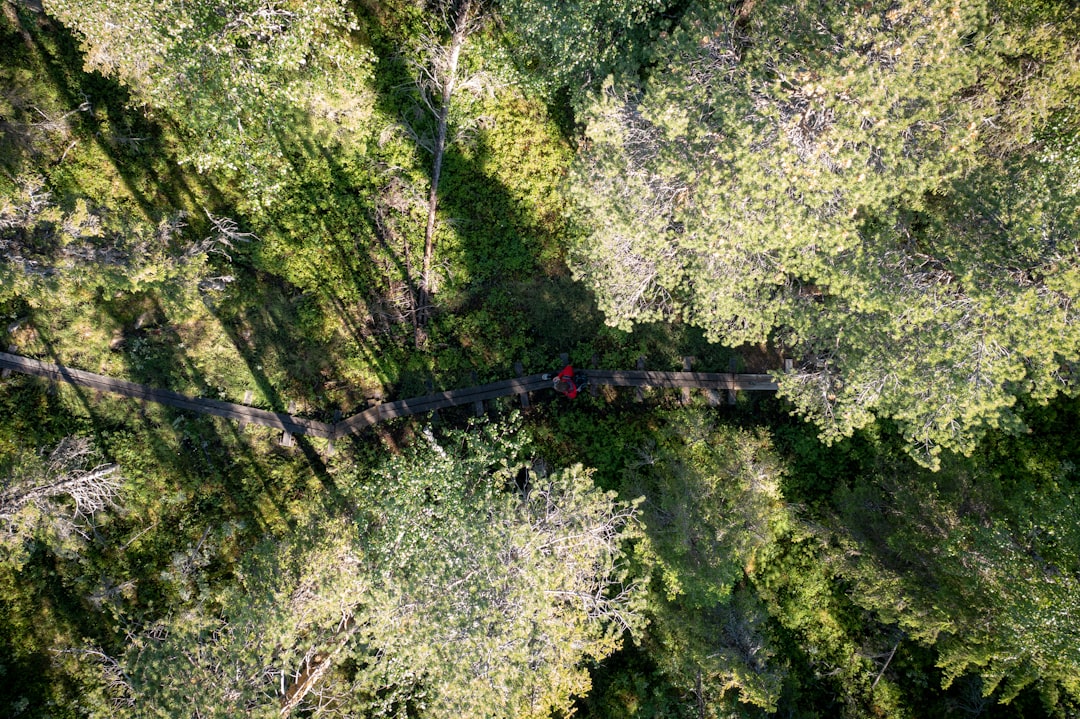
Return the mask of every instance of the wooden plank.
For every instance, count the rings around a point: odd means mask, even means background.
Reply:
[[[777,387],[776,383],[769,374],[740,374],[722,373],[639,371],[626,370],[597,370],[588,372],[591,381],[603,385],[634,387],[642,386],[676,388],[684,386],[699,389],[718,389],[725,390],[731,388],[743,391],[775,391]]]
[[[435,393],[433,380],[430,378],[425,379],[425,386],[429,395],[434,395]],[[437,423],[441,420],[437,408],[432,411],[432,422]]]
[[[793,371],[794,367],[793,358],[784,358],[783,363],[784,373],[789,373]]]
[[[335,427],[334,438],[339,438],[348,434],[358,432],[367,427],[377,422],[379,417],[378,414],[379,405],[352,416],[338,423]]]
[[[12,369],[8,367],[4,367],[0,372],[0,378],[6,379],[12,374]],[[17,351],[17,346],[13,345],[9,345],[7,349],[7,353],[13,353]]]
[[[253,399],[253,391],[249,389],[245,391],[243,402],[244,405],[250,405]],[[245,420],[240,420],[238,424],[238,429],[243,430],[247,423]]]
[[[387,418],[404,416],[441,408],[456,406],[493,399],[519,393],[523,391],[535,391],[549,386],[549,381],[543,380],[541,375],[533,375],[518,379],[506,380],[470,388],[441,392],[429,396],[400,400],[384,405]]]
[[[335,444],[335,435],[328,438],[327,449],[327,456],[332,456],[336,453]],[[334,411],[333,416],[333,426],[336,426],[342,417],[342,413],[339,409]]]
[[[482,417],[485,415],[484,400],[474,400],[474,412],[476,417]],[[470,377],[474,386],[478,385],[479,380],[476,372],[471,370]]]
[[[590,379],[588,387],[589,387],[590,395],[595,398],[599,395],[599,386],[591,381]],[[598,366],[598,356],[594,353],[590,360],[590,369],[595,370]]]
[[[736,371],[738,368],[737,359],[734,357],[729,358],[728,367],[732,377],[731,385],[727,391],[727,401],[728,405],[735,405],[737,402],[737,398],[734,379]]]
[[[293,435],[287,430],[285,430],[281,438],[280,442],[282,446],[289,447],[295,446],[295,441]],[[296,409],[296,405],[295,401],[291,401],[288,408],[289,415],[292,415]]]
[[[681,391],[682,395],[682,402],[684,405],[690,403],[691,399],[691,388],[683,386]],[[690,372],[692,369],[692,364],[694,360],[693,356],[683,356],[683,372]]]
[[[470,403],[477,405],[487,400],[516,394],[527,402],[529,392],[550,388],[550,381],[539,374],[522,376],[520,362],[514,367],[519,376],[513,379],[381,404],[332,425],[304,418],[211,399],[194,398],[169,390],[157,389],[122,380],[44,362],[9,353],[0,353],[0,367],[90,388],[168,405],[187,410],[278,428],[290,435],[305,434],[333,439],[356,432],[379,421]],[[646,387],[669,387],[710,390],[710,403],[718,390],[775,391],[778,386],[769,374],[754,374],[644,371],[644,358],[640,358],[638,371],[606,371],[591,369],[586,372],[591,385]]]
[[[411,407],[419,408],[424,401],[435,407],[444,407],[460,405],[479,400],[487,400],[524,392],[536,391],[550,386],[550,381],[542,379],[542,375],[530,375],[525,377],[499,381],[474,387],[435,393],[427,396],[400,401],[408,401]]]
[[[368,410],[343,421],[337,425],[337,436],[359,431],[376,422],[475,402],[479,400],[488,400],[543,389],[550,386],[550,381],[542,379],[542,375],[530,375],[525,377],[501,381],[475,387],[436,393],[432,395],[390,402]]]
[[[639,383],[633,385],[637,387],[635,394],[635,401],[639,402],[643,402],[645,397],[644,392],[646,385]],[[645,374],[645,360],[644,355],[638,358],[636,365],[637,369],[640,373]]]

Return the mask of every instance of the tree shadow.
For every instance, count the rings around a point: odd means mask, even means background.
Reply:
[[[692,701],[660,671],[647,649],[626,636],[620,649],[600,662],[590,664],[591,690],[574,702],[575,715],[587,719],[651,719],[655,717],[681,718],[690,719],[694,714],[691,709]]]
[[[19,27],[11,30],[22,38],[14,52],[15,61],[34,71],[43,70],[47,84],[71,113],[69,122],[78,139],[92,141],[109,160],[146,220],[155,223],[161,219],[163,207],[178,209],[196,207],[207,203],[218,205],[225,201],[221,192],[205,178],[200,177],[193,186],[191,176],[175,162],[162,127],[133,109],[130,93],[118,83],[97,73],[83,71],[83,58],[76,39],[66,27],[43,14],[37,14],[17,4]],[[77,170],[71,177],[65,191],[79,193]],[[53,162],[52,176],[63,176],[61,158]]]
[[[262,477],[258,485],[259,495],[246,504],[234,500],[252,495],[251,487],[231,470],[235,467],[255,467],[260,461],[250,441],[233,421],[205,416],[163,405],[155,405],[91,390],[73,384],[66,385],[87,417],[88,425],[106,459],[122,465],[131,458],[118,456],[119,446],[113,436],[130,425],[147,434],[144,447],[158,467],[164,468],[176,487],[197,496],[206,494],[208,488],[220,486],[228,502],[209,502],[209,506],[229,508],[224,513],[210,512],[211,522],[241,516],[266,532],[272,524],[258,505],[264,500],[276,508],[276,518],[289,517],[288,508],[278,489]],[[123,343],[113,348],[113,355],[124,361],[124,376],[131,381],[157,388],[194,386],[208,389],[210,385],[195,363],[182,352],[168,349],[182,346],[178,335],[167,326],[157,324],[129,332],[127,338],[135,341],[154,333],[160,334],[152,355],[143,350],[148,346],[139,342],[137,352],[126,351]],[[297,442],[315,475],[332,487],[325,464],[310,441]],[[96,309],[122,326],[131,324],[131,317],[118,302],[102,301]],[[44,330],[39,330],[38,337],[53,362],[64,366],[65,359]],[[209,390],[190,393],[196,396],[208,396]]]
[[[284,461],[297,465],[293,451],[256,452],[253,441],[228,420],[199,416],[169,407],[120,398],[73,385],[58,386],[27,377],[2,388],[8,411],[4,427],[28,429],[19,439],[25,447],[50,446],[68,434],[91,432],[106,461],[118,463],[126,478],[118,510],[96,520],[88,546],[78,553],[38,540],[24,571],[20,571],[23,595],[42,613],[24,621],[35,627],[36,648],[21,647],[21,659],[10,663],[12,690],[3,694],[17,700],[21,692],[38,703],[44,691],[65,687],[73,698],[81,691],[76,679],[63,673],[47,651],[69,640],[53,636],[59,627],[76,642],[91,641],[114,657],[122,653],[126,641],[116,625],[115,607],[94,605],[87,594],[101,580],[132,587],[131,603],[123,608],[124,621],[152,621],[156,612],[167,611],[176,601],[161,575],[176,570],[178,558],[191,572],[200,571],[198,582],[214,582],[230,574],[230,541],[242,546],[295,525],[294,512],[290,505],[298,493],[308,493],[303,473],[272,471]],[[325,466],[310,442],[298,437],[298,446],[316,475],[326,476]],[[207,565],[192,565],[207,535],[224,545]],[[159,371],[149,372],[129,357],[127,374],[136,381],[161,378]],[[52,362],[65,362],[46,329],[38,337]],[[41,682],[24,681],[17,673],[38,663],[48,667]],[[228,540],[228,533],[239,528],[246,537]],[[183,364],[189,360],[179,354],[165,359]],[[9,404],[9,386],[15,386],[17,397]],[[198,368],[183,367],[184,373],[196,373]],[[293,481],[282,487],[282,476]]]
[[[70,108],[89,107],[71,116],[73,129],[78,138],[94,142],[111,164],[145,219],[155,225],[170,211],[188,210],[208,204],[215,208],[227,204],[225,196],[207,177],[194,178],[175,161],[165,129],[130,108],[131,96],[120,84],[95,72],[83,72],[79,45],[69,29],[47,17],[20,8],[18,16],[28,64],[42,68],[48,84]],[[131,308],[141,305],[138,297],[107,298],[99,296],[94,307],[120,326],[126,325],[125,340],[136,340],[151,357],[136,357],[122,345],[117,353],[124,358],[128,376],[135,381],[163,388],[195,386],[201,396],[213,395],[216,390],[191,357],[181,350],[183,344],[174,327],[165,324],[144,328],[132,328]],[[281,329],[294,318],[287,316],[288,304],[277,298],[260,306],[249,307],[245,318],[264,345],[278,342],[281,348],[296,348],[295,334]],[[271,410],[286,411],[289,404],[261,369],[260,349],[242,339],[237,323],[221,323],[246,361],[259,391]],[[298,439],[297,445],[324,484],[332,485],[324,463],[310,439]],[[314,373],[294,362],[288,367],[301,385],[314,386]],[[206,221],[198,215],[189,215],[193,235],[206,229]],[[162,318],[165,314],[155,300],[153,314]],[[185,413],[167,410],[179,417]],[[168,131],[178,136],[175,126]],[[275,291],[281,285],[270,282]],[[84,393],[80,400],[87,407]],[[230,424],[234,440],[238,437]]]

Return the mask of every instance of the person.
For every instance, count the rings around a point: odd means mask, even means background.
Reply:
[[[583,374],[575,375],[572,365],[568,364],[558,373],[552,377],[554,390],[566,396],[570,399],[574,399],[580,390],[587,383],[587,379]]]

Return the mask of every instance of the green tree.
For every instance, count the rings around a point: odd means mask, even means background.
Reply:
[[[181,129],[185,142],[180,161],[193,163],[200,172],[215,171],[238,181],[256,204],[268,202],[288,176],[287,156],[298,123],[311,123],[316,131],[333,136],[337,130],[358,131],[369,117],[373,98],[366,86],[369,52],[350,41],[352,26],[346,3],[335,0],[312,2],[233,0],[226,2],[180,1],[160,3],[48,0],[46,10],[85,38],[86,67],[119,79],[155,115],[166,117]]]
[[[195,710],[206,716],[268,716],[300,710],[322,716],[382,715],[406,706],[425,716],[546,716],[588,689],[588,673],[579,667],[585,658],[600,659],[618,648],[623,631],[635,625],[634,586],[625,582],[619,540],[636,509],[595,488],[587,471],[577,467],[547,475],[535,474],[518,485],[522,440],[512,427],[489,425],[436,438],[427,432],[418,445],[366,472],[345,471],[339,477],[352,505],[349,515],[323,521],[286,539],[266,542],[244,564],[236,584],[205,594],[196,606],[177,612],[142,635],[123,660],[139,700],[134,709],[139,716],[169,716]],[[205,690],[193,696],[192,685]]]
[[[689,9],[680,27],[657,50],[659,71],[639,86],[608,82],[586,112],[590,145],[574,178],[580,221],[589,232],[576,251],[575,274],[593,287],[610,323],[626,328],[635,322],[678,317],[702,327],[710,339],[732,345],[775,339],[804,361],[797,372],[781,377],[781,389],[831,442],[882,416],[895,417],[917,456],[932,466],[941,446],[968,452],[986,427],[1019,427],[1010,409],[1020,395],[1043,399],[1071,386],[1068,367],[1080,356],[1080,334],[1070,308],[1076,294],[1077,258],[1071,241],[1080,222],[1076,186],[1067,182],[1067,164],[1036,161],[1044,146],[1031,132],[1055,117],[1066,133],[1076,130],[1066,97],[1080,84],[1073,39],[1080,14],[1063,15],[1053,43],[1034,53],[1027,76],[1017,72],[1015,54],[1048,31],[1021,23],[989,2],[938,0],[926,2],[831,4],[762,2],[738,12],[703,4]]]
[[[1063,696],[1080,701],[1080,634],[1071,618],[1079,611],[1076,567],[1080,566],[1080,526],[1078,522],[1075,467],[1044,449],[1032,452],[1027,439],[1005,443],[1008,453],[991,447],[978,459],[949,459],[935,476],[896,458],[882,457],[876,468],[837,493],[838,515],[830,523],[839,543],[838,569],[853,585],[852,598],[904,632],[905,637],[934,648],[945,689],[962,678],[978,677],[982,696],[1009,703],[1025,688],[1037,689],[1049,707],[1058,706]]]
[[[714,426],[699,411],[668,413],[665,429],[658,434],[655,446],[641,449],[628,478],[630,491],[648,497],[642,508],[643,537],[637,547],[637,556],[652,577],[646,638],[661,669],[713,716],[734,699],[775,712],[786,673],[782,658],[775,658],[775,645],[765,628],[770,613],[748,581],[756,566],[792,525],[778,487],[782,471],[767,435]]]
[[[666,23],[660,17],[674,3],[670,0],[619,0],[615,2],[591,2],[587,0],[553,3],[536,0],[499,0],[498,7],[509,33],[509,45],[519,72],[547,93],[567,89],[572,99],[579,100],[609,73],[634,74],[646,59],[649,43]]]
[[[106,292],[135,292],[152,288],[174,293],[192,289],[211,274],[206,263],[208,252],[228,257],[237,242],[248,240],[229,219],[210,216],[211,235],[193,242],[186,234],[188,215],[183,209],[149,218],[125,204],[103,205],[85,196],[55,196],[44,178],[38,175],[20,175],[12,181],[0,178],[0,266],[0,299],[20,298],[36,306],[49,306],[67,293]]]

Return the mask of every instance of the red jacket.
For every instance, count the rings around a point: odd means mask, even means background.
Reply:
[[[576,397],[578,393],[578,388],[574,380],[574,372],[571,365],[568,365],[553,378],[558,392],[563,390],[558,390],[557,386],[560,381],[565,381],[570,388],[563,392],[568,398],[572,399]]]

